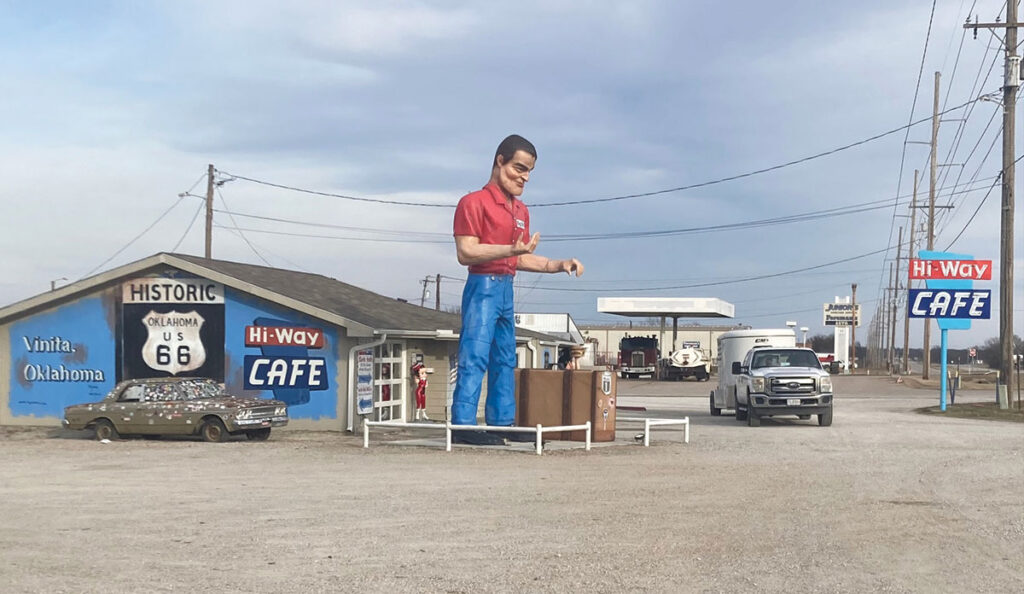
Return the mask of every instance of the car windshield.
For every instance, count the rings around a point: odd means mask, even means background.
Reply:
[[[804,367],[821,368],[817,358],[813,352],[798,349],[796,350],[774,350],[763,352],[755,352],[752,359],[751,368],[755,369],[769,367]]]

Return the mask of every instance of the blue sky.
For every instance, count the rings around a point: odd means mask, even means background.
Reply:
[[[450,235],[453,207],[460,196],[485,184],[494,147],[508,133],[521,133],[537,145],[540,159],[523,198],[530,204],[597,199],[697,184],[801,159],[904,126],[910,119],[932,3],[925,1],[734,3],[639,1],[627,3],[568,1],[472,2],[63,2],[6,3],[0,10],[0,54],[7,66],[0,96],[4,267],[0,303],[7,304],[44,292],[55,278],[75,279],[162,251],[203,252],[202,220],[189,227],[201,202],[178,193],[206,191],[201,178],[210,162],[221,172],[334,194],[435,205],[426,207],[361,202],[292,192],[237,179],[223,184],[216,208],[241,214],[334,226],[285,223],[217,213],[213,256],[320,273],[394,297],[419,300],[422,277],[443,274],[442,304],[457,305],[465,271],[456,263]],[[927,147],[919,144],[903,144],[930,138],[926,123],[847,150],[763,174],[700,188],[620,201],[531,208],[533,227],[542,234],[538,254],[582,259],[588,270],[583,278],[524,274],[519,279],[519,311],[569,311],[580,324],[623,320],[595,312],[599,296],[718,297],[736,304],[737,322],[775,328],[790,319],[821,333],[821,307],[855,283],[868,321],[896,250],[772,279],[744,281],[753,276],[810,268],[896,246],[916,168],[922,170],[921,199],[927,195]],[[951,250],[998,260],[998,187],[980,204],[1000,164],[998,103],[978,102],[946,116],[940,130],[939,204],[955,204],[937,217],[936,249],[943,249],[964,229]],[[1002,2],[968,0],[937,5],[913,120],[931,116],[933,71],[943,71],[942,104],[952,108],[999,89],[1003,58],[988,33],[974,40],[960,28],[970,9],[986,22],[1002,12]],[[762,227],[623,239],[608,235],[726,225],[875,202],[887,207],[843,216]],[[992,320],[950,335],[951,346],[969,346],[997,334],[997,307]],[[913,323],[911,345],[920,346],[920,322]],[[150,232],[124,247],[169,209]],[[557,240],[579,234],[597,236],[589,240]],[[997,280],[982,285],[998,294]]]

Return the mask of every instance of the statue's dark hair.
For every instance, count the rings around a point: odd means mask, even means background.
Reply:
[[[501,155],[506,163],[511,160],[516,152],[521,150],[531,155],[536,159],[537,155],[536,149],[531,142],[519,135],[514,134],[505,138],[499,145],[496,151],[492,166],[497,166],[497,155]]]

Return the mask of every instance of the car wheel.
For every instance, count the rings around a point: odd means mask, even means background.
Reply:
[[[832,422],[832,408],[830,407],[826,412],[818,415],[818,422],[819,426],[831,426]]]
[[[112,422],[107,419],[99,419],[94,423],[95,438],[100,441],[107,440],[117,440],[119,436],[118,432]]]
[[[205,442],[223,442],[227,435],[227,431],[222,421],[219,418],[213,417],[206,420],[201,427],[201,434]]]
[[[269,437],[271,432],[271,428],[260,428],[262,429],[251,430],[246,432],[247,439],[254,441],[266,441]]]
[[[747,423],[749,427],[759,427],[761,424],[761,419],[759,415],[752,409],[748,408],[747,415]]]
[[[802,420],[806,420],[810,419],[811,415],[805,414],[800,414],[802,415],[798,415],[798,418]]]
[[[721,416],[722,409],[715,407],[714,395],[715,394],[711,393],[710,398],[710,412],[712,416]]]

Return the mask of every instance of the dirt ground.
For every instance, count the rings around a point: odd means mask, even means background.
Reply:
[[[760,429],[707,413],[709,383],[625,381],[619,383],[619,405],[647,406],[650,416],[691,416],[691,444],[684,444],[679,430],[657,431],[650,449],[634,443],[635,428],[620,431],[620,446],[530,454],[527,450],[442,449],[389,445],[362,448],[361,438],[329,433],[275,432],[270,441],[211,444],[185,440],[128,440],[104,444],[54,429],[6,429],[0,433],[0,580],[4,592],[535,592],[1024,592],[1024,425],[931,416],[910,412],[938,401],[937,394],[878,377],[839,376],[834,425],[824,429],[812,421],[766,420]],[[990,391],[961,391],[957,400],[991,400]]]

